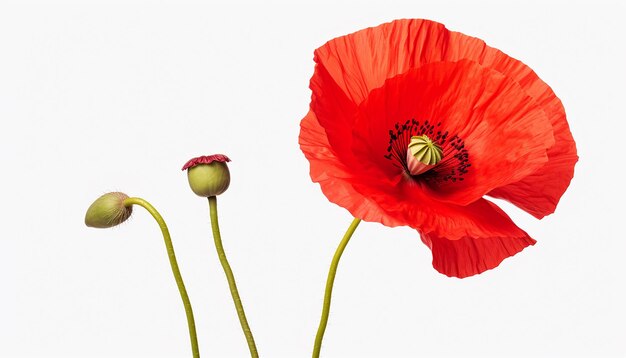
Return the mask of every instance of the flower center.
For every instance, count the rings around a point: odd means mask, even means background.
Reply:
[[[424,135],[412,136],[408,145],[407,154],[407,165],[410,175],[418,175],[429,170],[439,163],[443,156],[443,152],[440,146],[432,141],[428,136]]]
[[[389,130],[389,143],[385,157],[414,180],[437,184],[443,182],[452,182],[461,181],[471,165],[469,161],[469,154],[464,142],[458,135],[452,135],[441,128],[441,122],[434,124],[427,121],[421,123],[414,118],[403,123],[396,123],[393,129]]]

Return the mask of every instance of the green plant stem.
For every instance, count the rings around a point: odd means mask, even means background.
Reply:
[[[217,211],[217,201],[215,195],[208,198],[210,210],[210,215],[213,235],[215,244],[219,259],[225,273],[236,309],[240,323],[247,341],[250,352],[252,358],[258,358],[258,354],[254,339],[245,315],[244,309],[239,295],[234,276],[225,254],[222,243],[219,227]]]
[[[344,250],[357,227],[362,219],[354,218],[348,229],[344,235],[336,251],[332,260],[327,279],[324,298],[322,314],[315,340],[314,348],[312,358],[318,358],[320,354],[321,346],[329,315],[332,291],[338,264]]]
[[[180,272],[169,232],[166,224],[164,220],[157,210],[148,202],[143,199],[132,197],[124,200],[124,204],[127,208],[132,205],[138,205],[146,209],[153,217],[157,222],[163,235],[172,271],[182,299],[186,314],[193,355],[194,358],[198,358],[200,357],[194,318],[190,301]]]

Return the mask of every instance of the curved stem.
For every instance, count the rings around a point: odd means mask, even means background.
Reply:
[[[157,210],[148,202],[140,198],[129,198],[124,200],[124,205],[127,207],[134,205],[138,205],[146,209],[153,217],[157,222],[163,235],[172,271],[182,299],[186,314],[193,355],[194,358],[199,358],[200,356],[193,313],[190,301],[180,272],[176,258],[169,231],[165,222]]]
[[[210,215],[213,235],[215,244],[219,259],[225,273],[236,309],[240,323],[247,341],[250,352],[252,358],[258,358],[258,354],[254,339],[245,315],[244,309],[239,295],[234,276],[225,254],[222,243],[219,227],[217,211],[217,201],[215,195],[208,198],[210,210]]]
[[[341,256],[351,237],[362,219],[354,218],[348,229],[344,235],[336,251],[332,260],[327,279],[324,298],[322,314],[315,341],[312,358],[318,358],[320,354],[321,346],[324,333],[326,328],[329,315],[332,291],[337,268]]]

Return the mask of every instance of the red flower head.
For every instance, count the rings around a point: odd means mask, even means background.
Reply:
[[[310,177],[319,184],[329,200],[347,209],[355,217],[389,226],[407,225],[418,230],[424,243],[432,250],[434,268],[448,276],[467,277],[495,267],[504,259],[535,243],[528,234],[516,226],[500,208],[482,197],[486,195],[505,199],[538,218],[552,213],[571,180],[577,157],[575,144],[569,129],[562,104],[550,88],[528,66],[485,44],[482,40],[447,30],[441,23],[413,19],[395,21],[331,40],[315,51],[315,71],[310,83],[312,98],[309,112],[302,121],[299,143],[310,164]]]

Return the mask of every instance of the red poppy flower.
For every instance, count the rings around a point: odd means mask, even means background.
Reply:
[[[448,276],[467,277],[495,267],[504,259],[536,243],[497,206],[482,197],[486,195],[505,199],[538,218],[552,213],[571,180],[577,158],[576,149],[561,102],[549,87],[528,66],[475,38],[448,30],[441,24],[432,21],[412,19],[395,21],[331,40],[315,51],[315,71],[310,83],[312,98],[309,112],[302,121],[299,143],[309,163],[312,181],[318,182],[329,200],[345,208],[357,218],[390,226],[406,225],[418,230],[423,241],[432,251],[434,268]],[[415,163],[407,147],[421,138],[440,151],[441,159],[435,165]]]

